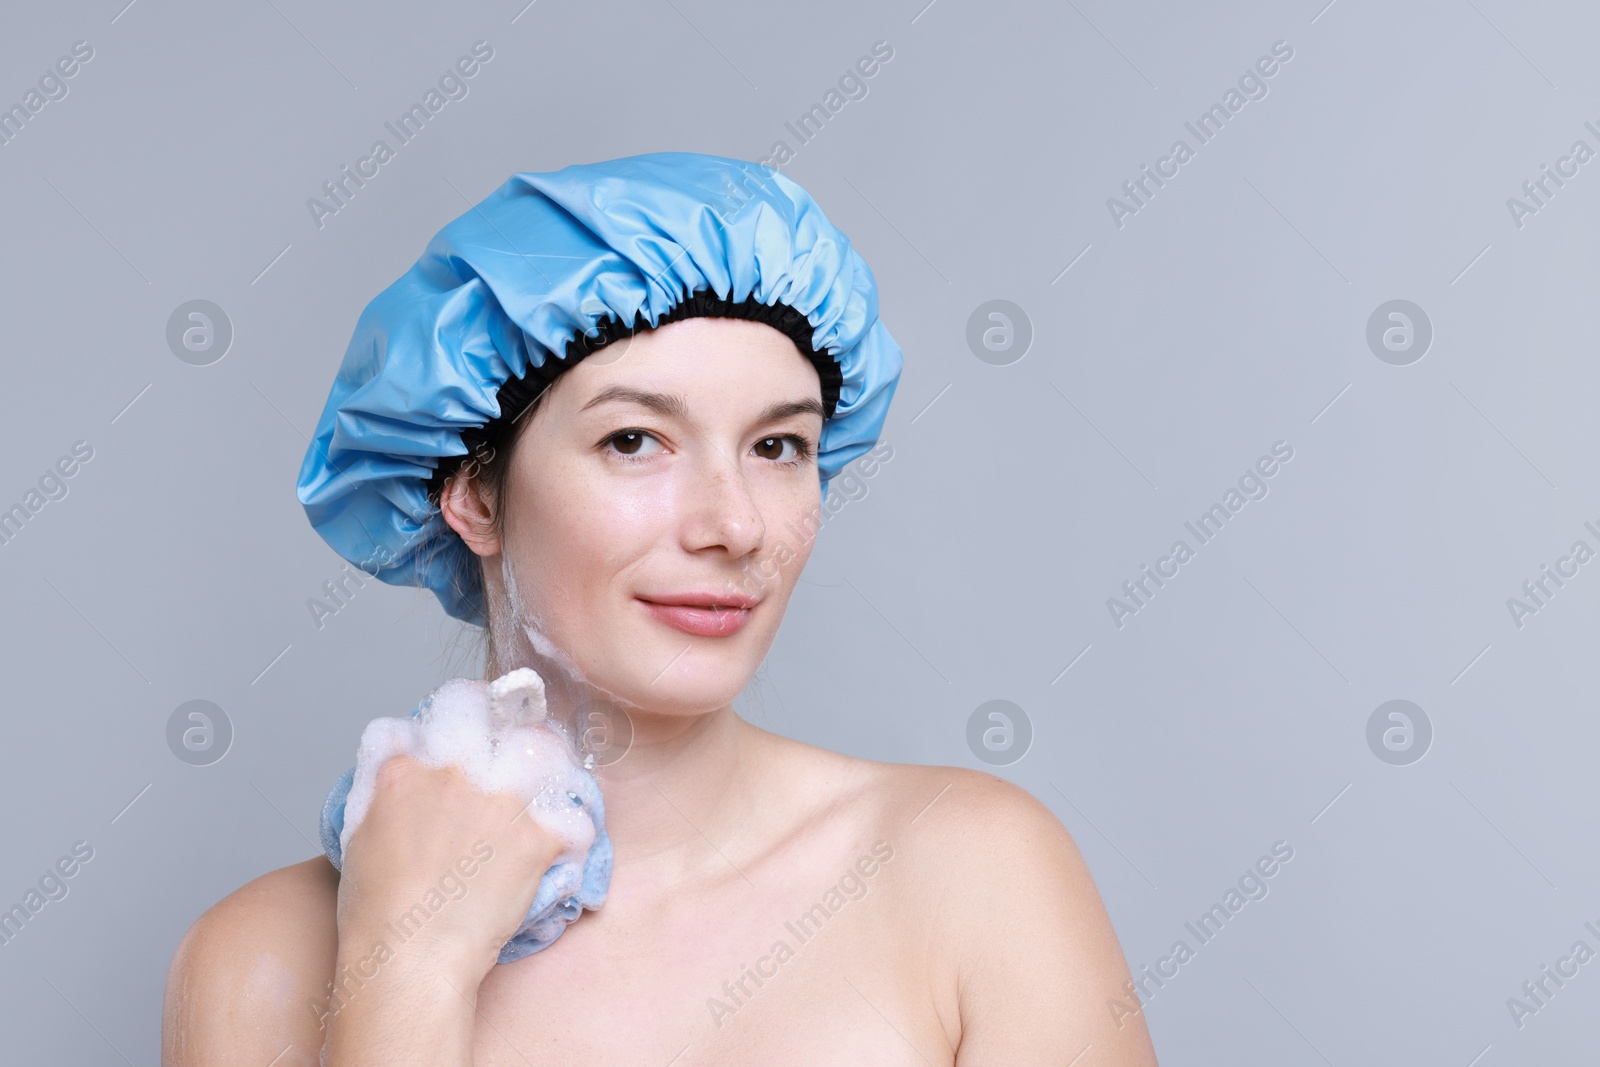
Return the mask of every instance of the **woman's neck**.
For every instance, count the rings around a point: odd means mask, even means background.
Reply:
[[[619,892],[652,896],[696,878],[727,876],[733,868],[724,850],[737,838],[761,835],[759,782],[771,778],[762,771],[773,755],[766,733],[750,725],[729,705],[702,714],[660,714],[608,698],[571,674],[569,667],[531,650],[525,643],[510,655],[498,654],[491,639],[484,677],[489,681],[521,666],[533,667],[545,682],[548,717],[562,728],[599,783],[604,798],[606,827],[614,848],[614,888]]]

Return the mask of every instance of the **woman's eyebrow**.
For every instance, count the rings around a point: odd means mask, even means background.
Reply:
[[[684,398],[680,395],[638,389],[625,386],[613,385],[601,391],[579,410],[584,411],[609,401],[632,403],[662,415],[687,419],[687,407]]]
[[[825,420],[827,415],[820,401],[811,398],[772,403],[758,417],[756,421],[763,424],[778,421],[797,414],[814,414],[819,418]]]
[[[603,403],[610,401],[632,403],[665,416],[687,419],[687,405],[683,396],[617,385],[613,385],[601,391],[579,410],[586,411]],[[826,414],[821,402],[813,397],[775,402],[761,412],[756,421],[763,424],[777,421],[798,414],[814,414],[825,421]]]

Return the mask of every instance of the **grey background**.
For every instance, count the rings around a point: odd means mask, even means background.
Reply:
[[[264,871],[313,856],[318,806],[371,716],[402,713],[441,679],[476,669],[471,637],[424,592],[370,584],[318,631],[306,603],[341,564],[308,526],[292,489],[305,444],[361,307],[409,266],[434,232],[513,173],[668,148],[759,158],[780,138],[798,151],[784,170],[807,187],[873,265],[907,367],[884,432],[896,455],[825,529],[761,679],[738,705],[756,723],[868,759],[985,767],[967,744],[968,717],[986,700],[1014,701],[1032,721],[1032,748],[1000,773],[1049,804],[1085,852],[1133,970],[1154,962],[1278,840],[1295,856],[1145,1008],[1162,1064],[1558,1064],[1593,1051],[1600,962],[1591,962],[1519,1030],[1505,1002],[1599,923],[1594,645],[1600,562],[1591,562],[1519,629],[1505,602],[1600,520],[1593,401],[1600,162],[1591,162],[1519,229],[1505,202],[1600,120],[1592,7],[1505,0],[1189,4],[600,2],[322,5],[292,0],[219,4],[117,1],[12,7],[0,38],[0,103],[11,103],[80,38],[96,55],[0,154],[4,355],[0,506],[10,507],[80,438],[96,455],[0,554],[6,728],[0,764],[0,902],[9,907],[78,839],[96,855],[0,954],[7,1057],[15,1062],[156,1063],[164,972],[179,936],[207,906]],[[320,231],[304,204],[480,38],[496,56]],[[1105,604],[1280,439],[1295,457],[1121,630]],[[1105,201],[1161,154],[1279,39],[1295,56],[1138,214],[1114,226]],[[224,307],[236,333],[225,359],[196,368],[166,347],[167,316],[193,298]],[[1367,317],[1392,298],[1417,302],[1436,332],[1424,359],[1393,367],[1366,347]],[[194,698],[223,706],[235,735],[221,762],[191,767],[167,749],[168,716]],[[992,298],[1025,308],[1035,339],[1020,362],[991,366],[966,346],[968,316]],[[1367,747],[1367,717],[1397,697],[1417,702],[1435,730],[1425,759],[1394,767]],[[784,130],[881,38],[895,55],[807,146]]]

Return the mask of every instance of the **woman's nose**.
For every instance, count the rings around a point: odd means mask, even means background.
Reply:
[[[699,463],[691,464],[691,484],[685,486],[684,547],[691,551],[712,547],[724,547],[732,558],[738,558],[758,550],[764,542],[765,526],[748,482],[736,459],[714,452]]]

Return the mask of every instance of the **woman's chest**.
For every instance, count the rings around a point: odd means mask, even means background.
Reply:
[[[653,1063],[681,1067],[735,1064],[950,1065],[959,1034],[954,1031],[954,983],[928,955],[923,923],[890,878],[861,876],[864,867],[846,866],[849,874],[796,877],[784,884],[742,879],[701,899],[677,899],[663,907],[606,909],[585,916],[548,949],[517,963],[496,967],[480,988],[475,1063],[482,1067]]]

